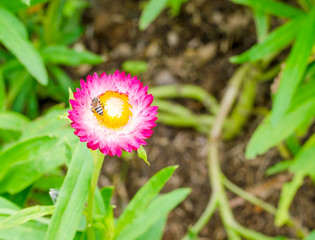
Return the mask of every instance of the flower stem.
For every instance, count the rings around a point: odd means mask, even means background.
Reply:
[[[95,235],[93,225],[93,209],[94,199],[95,189],[97,186],[99,175],[100,174],[104,158],[104,155],[98,150],[94,151],[92,151],[91,150],[93,159],[94,165],[94,169],[92,177],[89,191],[88,195],[87,208],[86,221],[87,219],[87,232],[88,240],[93,240],[95,239]]]

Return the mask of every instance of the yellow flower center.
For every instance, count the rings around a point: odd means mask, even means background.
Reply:
[[[98,120],[100,124],[101,124],[108,128],[113,129],[115,130],[125,126],[128,122],[130,118],[132,115],[131,109],[132,107],[129,103],[129,99],[127,95],[126,94],[122,94],[114,91],[108,91],[103,94],[99,96],[99,97],[103,111],[103,115],[100,114],[95,111],[94,110],[94,114]]]

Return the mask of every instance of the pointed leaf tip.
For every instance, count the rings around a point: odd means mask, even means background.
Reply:
[[[142,158],[150,167],[150,164],[147,160],[147,155],[145,150],[142,145],[141,145],[139,149],[137,151],[139,157]]]

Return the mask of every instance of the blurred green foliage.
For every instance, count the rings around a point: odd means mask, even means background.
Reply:
[[[4,46],[0,48],[0,100],[2,109],[11,109],[17,112],[23,113],[32,118],[38,116],[40,110],[39,102],[51,99],[58,102],[66,102],[68,91],[68,87],[74,88],[76,84],[72,80],[61,66],[78,66],[82,64],[96,65],[104,61],[101,57],[85,50],[79,50],[69,47],[82,35],[84,28],[81,24],[82,13],[89,5],[88,1],[80,0],[56,0],[50,1],[38,0],[26,1],[12,0],[12,1],[0,0],[0,42]]]
[[[181,5],[187,1],[188,0],[148,0],[148,1],[144,3],[144,7],[139,22],[139,26],[140,30],[145,30],[161,13],[164,9],[169,7],[170,9],[170,13],[173,17],[178,15],[180,11]]]
[[[291,49],[286,60],[283,63],[284,68],[279,71],[274,83],[274,91],[272,108],[264,120],[258,127],[251,138],[246,150],[246,158],[253,158],[260,154],[266,153],[271,147],[279,146],[285,143],[286,150],[292,159],[289,161],[283,161],[268,169],[267,174],[273,174],[283,171],[288,170],[294,174],[293,179],[284,185],[281,195],[275,219],[276,225],[281,226],[290,222],[289,208],[298,188],[302,185],[304,177],[309,176],[314,180],[313,174],[315,167],[315,154],[314,136],[309,129],[313,121],[315,114],[315,77],[314,73],[315,55],[315,1],[302,0],[298,1],[302,9],[291,6],[285,3],[269,0],[262,1],[248,0],[232,0],[233,2],[246,5],[252,8],[255,14],[259,11],[261,18],[267,19],[272,15],[282,18],[288,19],[284,24],[279,26],[261,39],[261,41],[243,53],[230,59],[234,63],[239,63],[250,62],[255,65],[267,65],[278,55],[285,49],[292,45]],[[258,29],[266,29],[266,25],[269,21],[261,21],[256,21],[258,32],[266,32]],[[301,139],[308,139],[303,145]]]

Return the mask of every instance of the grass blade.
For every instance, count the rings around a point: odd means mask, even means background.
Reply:
[[[304,18],[299,18],[288,22],[270,33],[265,39],[264,41],[260,43],[255,45],[248,50],[238,56],[234,56],[230,58],[230,62],[234,63],[253,62],[261,59],[266,56],[276,53],[282,50],[290,44],[296,36],[298,31],[303,23]]]
[[[3,74],[2,68],[0,68],[0,111],[5,110],[6,108],[6,91],[4,79]]]
[[[47,229],[47,225],[36,223],[38,222],[28,222],[28,223],[14,227],[5,229],[0,229],[0,239],[3,240],[22,240],[20,239],[27,240],[40,240],[44,239],[45,233]],[[0,217],[0,220],[2,220],[2,217]]]
[[[164,229],[167,221],[167,216],[164,216],[148,229],[149,230],[136,239],[137,240],[149,240],[147,239],[154,240],[161,240],[163,236]]]
[[[77,145],[72,158],[71,163],[64,182],[62,186],[57,200],[55,213],[54,213],[45,238],[46,240],[55,239],[71,240],[74,238],[77,228],[78,227],[88,192],[93,169],[93,162],[91,153],[84,143],[79,142]]]
[[[83,64],[88,64],[95,65],[103,62],[103,61],[102,57],[88,51],[77,51],[73,49],[68,48],[65,46],[49,46],[44,49],[41,53],[42,56],[45,62],[48,63],[57,64],[61,64],[69,66],[77,66]]]
[[[29,121],[29,119],[23,115],[19,113],[11,111],[2,111],[4,112],[0,112],[0,130],[8,130],[21,132],[25,127]]]
[[[315,100],[313,99],[308,101],[289,113],[279,122],[274,126],[271,124],[270,115],[261,123],[252,136],[246,149],[246,158],[252,159],[258,155],[266,152],[270,148],[274,146],[285,139],[291,135],[300,124],[307,120],[312,118],[315,113]]]
[[[253,8],[279,17],[292,18],[298,17],[303,15],[306,13],[301,10],[284,3],[270,0],[262,0],[264,1],[258,0],[230,0],[233,2],[239,4],[245,5]]]
[[[43,62],[40,56],[31,43],[26,38],[21,35],[21,28],[22,24],[16,24],[20,21],[8,11],[0,7],[0,41],[8,50],[12,52],[28,71],[39,83],[43,85],[47,85],[48,81],[48,76]]]
[[[11,228],[15,226],[20,225],[31,220],[33,220],[41,217],[46,215],[50,215],[54,212],[55,206],[35,206],[27,208],[26,208],[17,212],[14,214],[0,221],[0,229]]]
[[[301,174],[296,174],[291,181],[286,183],[283,185],[279,201],[279,205],[275,216],[275,223],[278,227],[282,226],[290,220],[289,209],[290,206],[296,193],[299,188],[303,183],[303,178],[305,177]]]
[[[176,170],[177,166],[172,166],[163,169],[153,176],[136,194],[129,203],[124,211],[119,218],[115,228],[115,235],[118,236],[121,232],[127,225],[132,224],[132,222],[148,205],[151,201],[159,192],[168,180],[172,175],[175,170]]]
[[[182,188],[183,189],[178,189],[171,192],[158,197],[140,214],[134,221],[134,222],[127,226],[115,240],[126,240],[124,239],[132,240],[140,236],[144,233],[155,223],[160,219],[165,216],[182,201],[185,199],[190,192],[190,189]]]
[[[290,107],[293,96],[297,88],[302,80],[306,70],[308,63],[308,58],[312,52],[312,48],[315,42],[315,7],[309,14],[305,20],[304,24],[300,31],[296,41],[292,49],[288,58],[281,78],[279,87],[275,97],[273,107],[272,105],[271,121],[273,125],[279,122],[282,117],[283,117]]]
[[[37,137],[21,142],[19,142],[7,149],[0,154],[0,193],[7,192],[11,194],[16,194],[29,186],[44,175],[59,166],[67,162],[69,157],[69,150],[67,145],[61,140],[55,137],[41,136],[43,137]]]
[[[270,20],[268,14],[260,10],[255,9],[253,10],[255,23],[256,28],[256,32],[258,40],[258,42],[263,42],[263,40],[267,37],[269,29]]]
[[[140,31],[141,30],[145,30],[158,16],[166,6],[167,2],[167,0],[149,0],[149,1],[145,7],[140,17],[139,24]]]

